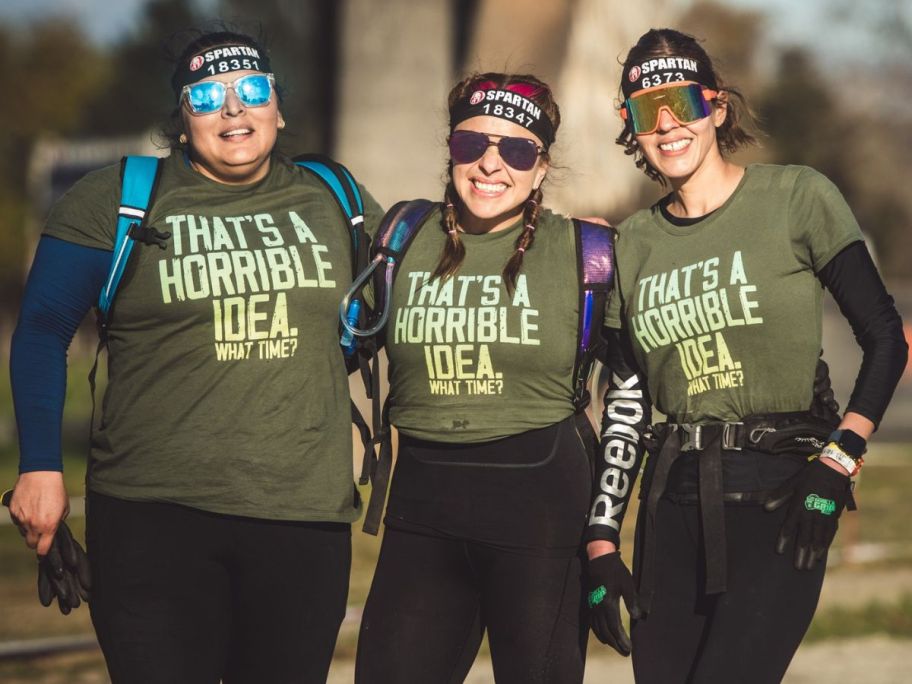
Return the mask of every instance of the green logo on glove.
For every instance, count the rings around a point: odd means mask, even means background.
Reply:
[[[805,508],[810,511],[817,510],[822,514],[828,516],[834,514],[836,507],[835,502],[831,499],[824,498],[812,493],[808,495],[805,501]]]
[[[588,604],[590,608],[593,608],[602,602],[607,593],[606,588],[602,585],[601,585],[588,594]]]

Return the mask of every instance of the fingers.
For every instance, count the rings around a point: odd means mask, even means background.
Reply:
[[[53,573],[53,576],[59,578],[63,576],[64,570],[64,564],[63,559],[60,553],[59,546],[56,542],[52,542],[47,553],[42,556],[39,553],[39,558],[43,558],[42,562],[46,564]]]
[[[632,620],[637,620],[642,618],[643,616],[633,579],[628,573],[626,578],[621,585],[621,595],[623,599],[629,615]]]
[[[9,500],[10,515],[19,527],[24,531],[27,545],[35,550],[41,555],[47,555],[53,537],[60,522],[65,516],[68,510],[68,500],[61,473],[56,471],[35,471],[21,474]]]
[[[812,557],[808,569],[812,569],[818,562],[822,562],[825,558],[828,550],[835,536],[838,526],[837,520],[816,516],[811,545],[811,551]]]
[[[614,633],[610,628],[605,616],[602,611],[598,611],[598,613],[594,615],[592,623],[592,630],[600,642],[613,648],[621,653]]]
[[[51,583],[50,570],[45,563],[39,560],[38,577],[37,584],[39,600],[42,605],[46,607],[50,606],[55,594]]]
[[[592,629],[599,641],[613,648],[622,655],[627,656],[631,653],[631,643],[621,621],[618,598],[607,599],[593,612],[592,623]]]
[[[764,503],[764,509],[769,512],[775,511],[791,499],[794,493],[794,487],[790,485],[787,487],[781,487],[770,493]]]
[[[621,655],[628,656],[631,652],[631,642],[622,623],[618,604],[615,600],[613,610],[608,617],[608,627],[610,632],[614,638],[615,642],[613,646]]]
[[[55,541],[64,562],[68,568],[75,568],[78,562],[76,549],[75,547],[76,543],[66,523],[62,520],[55,534]]]
[[[776,549],[777,553],[781,555],[784,554],[791,543],[796,538],[799,522],[800,510],[797,509],[794,503],[788,512],[780,530],[779,536],[777,540]]]

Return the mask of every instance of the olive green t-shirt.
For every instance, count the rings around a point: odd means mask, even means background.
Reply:
[[[182,155],[172,155],[166,161],[147,224],[158,231],[170,233],[165,249],[137,242],[112,308],[109,335],[109,382],[104,396],[100,428],[94,432],[87,486],[94,492],[130,500],[173,502],[207,511],[271,519],[351,522],[359,513],[352,480],[352,452],[348,381],[339,344],[338,304],[351,281],[351,244],[345,219],[332,196],[318,180],[281,157],[274,157],[268,176],[255,184],[234,186],[214,182],[193,171]],[[120,192],[119,167],[111,166],[84,176],[53,208],[44,234],[92,248],[112,250]],[[367,196],[368,224],[376,221],[380,208]]]
[[[397,273],[386,334],[390,368],[391,422],[403,433],[416,438],[448,443],[474,443],[492,440],[550,425],[572,415],[572,376],[577,335],[579,292],[574,228],[570,220],[547,211],[541,212],[533,246],[525,253],[515,291],[509,295],[500,274],[514,251],[521,224],[489,234],[459,234],[467,254],[456,275],[447,279],[431,279],[446,238],[439,211],[433,211],[415,237]]]
[[[749,165],[738,188],[720,208],[693,226],[675,226],[663,217],[658,205],[634,214],[618,227],[615,295],[610,301],[606,325],[627,328],[638,362],[648,376],[649,389],[658,409],[678,422],[733,421],[750,414],[806,410],[810,406],[816,362],[821,348],[822,287],[815,274],[837,253],[863,236],[843,197],[831,182],[811,168],[793,166]]]

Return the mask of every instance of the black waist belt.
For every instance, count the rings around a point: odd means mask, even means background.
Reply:
[[[658,502],[665,493],[671,469],[680,454],[687,451],[700,451],[698,488],[706,573],[705,591],[708,595],[726,591],[727,576],[724,501],[759,501],[762,493],[723,493],[722,450],[737,451],[744,449],[774,454],[787,453],[808,455],[819,452],[825,445],[825,440],[836,425],[805,412],[749,416],[738,422],[697,424],[661,423],[652,426],[652,436],[646,439],[651,458],[656,459],[646,486],[646,525],[644,541],[642,572],[639,591],[642,605],[648,611],[654,590],[655,534],[655,519]]]

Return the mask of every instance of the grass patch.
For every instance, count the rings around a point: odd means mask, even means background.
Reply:
[[[100,651],[94,650],[86,652],[49,656],[31,660],[14,660],[0,663],[0,680],[6,684],[22,684],[36,682],[44,684],[106,684],[110,682]]]
[[[806,642],[820,641],[825,639],[858,637],[881,633],[896,638],[912,638],[912,594],[904,594],[898,602],[886,603],[875,601],[859,608],[846,608],[836,607],[817,613],[806,636]]]

